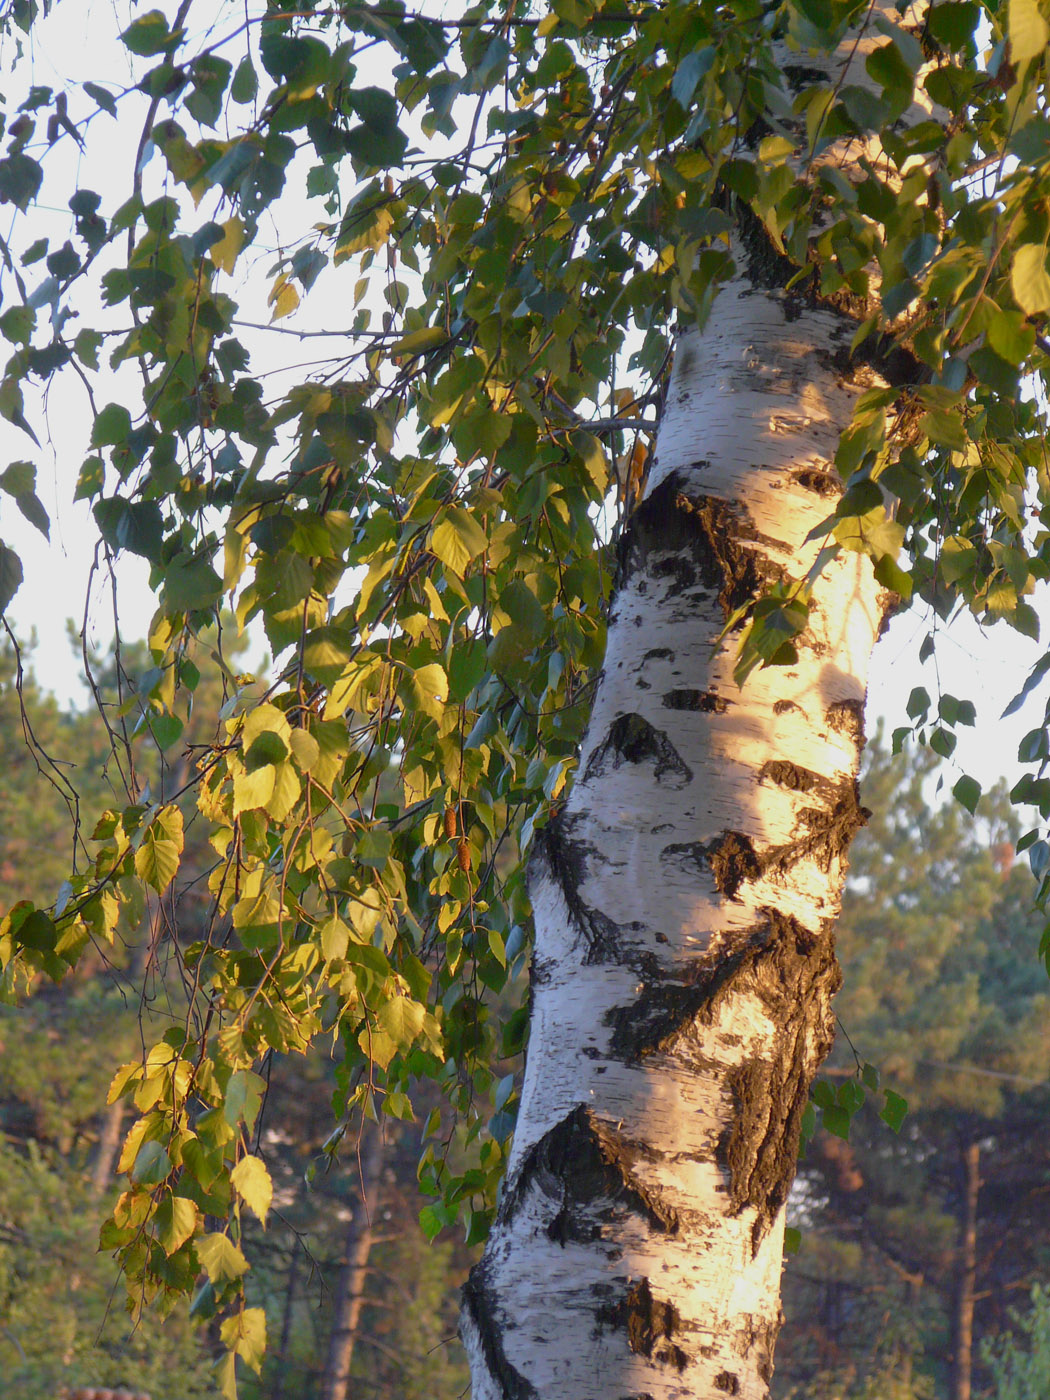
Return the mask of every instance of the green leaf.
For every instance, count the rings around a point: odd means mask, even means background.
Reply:
[[[322,955],[327,961],[337,961],[342,959],[346,956],[350,937],[350,930],[338,917],[332,917],[323,924],[320,931],[320,940]]]
[[[23,581],[23,573],[21,560],[14,550],[0,542],[0,615],[5,611]]]
[[[164,597],[166,605],[172,611],[181,612],[208,609],[222,597],[223,583],[208,560],[178,557],[167,566],[164,575]]]
[[[830,1133],[848,1141],[850,1131],[851,1115],[846,1109],[836,1104],[826,1106],[822,1110],[822,1120],[824,1128]]]
[[[471,561],[486,548],[488,541],[485,532],[467,511],[453,506],[445,511],[441,519],[432,531],[429,544],[434,555],[457,576],[462,577]]]
[[[398,1049],[407,1050],[415,1041],[421,1032],[426,1014],[423,1006],[407,997],[395,995],[381,1005],[377,1013],[377,1020],[382,1029],[390,1038]]]
[[[151,825],[144,834],[142,842],[135,854],[134,864],[137,875],[159,893],[163,893],[178,871],[182,849],[181,829],[178,842],[171,839]]]
[[[167,1152],[159,1141],[151,1140],[144,1143],[139,1150],[129,1174],[134,1183],[145,1186],[156,1185],[167,1179],[171,1171],[171,1161]]]
[[[239,1356],[256,1372],[260,1372],[266,1345],[266,1315],[261,1307],[245,1308],[233,1317],[228,1318],[221,1324],[220,1335],[223,1342],[231,1352]]]
[[[155,562],[160,558],[163,540],[163,522],[158,504],[154,501],[140,501],[130,502],[123,497],[117,496],[97,501],[92,511],[102,537],[115,552],[124,549]]]
[[[886,1090],[885,1101],[879,1115],[895,1134],[899,1132],[908,1110],[907,1102],[903,1097],[891,1090]]]
[[[233,101],[242,105],[252,102],[256,97],[258,90],[258,80],[255,68],[250,58],[246,55],[237,66],[230,89],[230,95]]]
[[[447,677],[443,668],[438,663],[429,663],[405,674],[399,686],[399,692],[403,694],[412,708],[438,721],[442,719],[449,690]]]
[[[276,777],[275,766],[267,763],[250,772],[235,772],[233,783],[233,816],[238,816],[245,812],[265,807],[273,794]]]
[[[386,828],[374,827],[365,831],[356,843],[355,853],[360,861],[375,868],[380,869],[385,865],[389,857],[392,843],[391,833]]]
[[[116,117],[117,109],[115,100],[110,92],[98,84],[86,80],[82,85],[85,92],[95,101],[99,108],[105,111],[111,116]]]
[[[39,442],[32,428],[25,417],[22,390],[17,380],[9,376],[0,381],[0,416],[21,429],[39,447]]]
[[[213,1284],[221,1285],[238,1280],[248,1271],[249,1264],[239,1247],[223,1233],[212,1233],[203,1237],[196,1242],[195,1249],[201,1264]]]
[[[231,1074],[227,1085],[223,1108],[224,1117],[229,1125],[235,1128],[243,1121],[249,1132],[253,1127],[261,1105],[266,1083],[260,1076],[249,1070],[237,1070]]]
[[[43,180],[43,170],[38,162],[23,152],[17,152],[0,161],[0,203],[11,203],[24,212],[39,193]]]
[[[261,1222],[265,1225],[266,1216],[272,1203],[273,1187],[269,1171],[260,1158],[252,1155],[245,1155],[231,1173],[230,1179],[237,1192]]]
[[[153,10],[139,17],[120,35],[122,42],[131,52],[140,56],[151,56],[164,52],[176,43],[181,34],[169,31],[167,19],[160,10]]]
[[[123,444],[127,439],[131,431],[131,420],[129,411],[123,405],[111,403],[102,409],[95,419],[91,437],[91,447]]]
[[[199,1216],[198,1208],[195,1203],[183,1197],[171,1195],[165,1197],[158,1207],[154,1220],[158,1240],[167,1255],[172,1255],[194,1234]]]
[[[975,812],[982,793],[981,785],[971,777],[964,775],[954,785],[952,791],[956,799],[973,815]]]

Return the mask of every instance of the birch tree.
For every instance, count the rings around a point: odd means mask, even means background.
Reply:
[[[46,406],[86,391],[90,433],[74,494],[90,504],[102,560],[126,551],[146,559],[157,598],[141,728],[164,751],[183,748],[202,629],[263,631],[272,657],[266,689],[231,668],[211,743],[193,748],[199,809],[215,852],[208,934],[192,943],[179,935],[182,810],[142,781],[124,714],[108,713],[123,792],[51,904],[17,903],[0,926],[8,994],[65,974],[88,943],[111,943],[153,889],[189,996],[165,1035],[112,1082],[138,1111],[117,1163],[129,1183],[101,1237],[122,1263],[135,1306],[192,1292],[225,1341],[224,1390],[235,1393],[238,1359],[257,1367],[266,1336],[239,1233],[243,1211],[266,1220],[273,1191],[257,1132],[265,1061],[330,1034],[340,1060],[339,1139],[353,1115],[411,1117],[413,1083],[432,1077],[448,1100],[424,1125],[422,1222],[429,1234],[458,1221],[488,1248],[466,1291],[463,1327],[479,1397],[767,1395],[778,1321],[783,1216],[809,1084],[830,1042],[834,921],[850,837],[864,818],[855,782],[868,656],[889,612],[916,600],[1035,633],[1030,594],[1048,556],[1038,516],[1048,489],[1038,396],[1048,361],[1046,16],[1039,0],[953,1],[904,9],[839,1],[485,0],[457,14],[416,13],[398,3],[200,8],[124,14],[121,70],[26,87],[7,114],[0,194],[16,217],[3,246],[0,413],[38,451],[0,476],[8,501],[47,533],[35,482]],[[908,705],[921,741],[949,754],[967,705],[918,690]],[[497,1024],[495,999],[531,955],[531,1013],[524,1087],[491,1065],[525,1045],[525,1008]],[[84,23],[87,5],[22,2],[4,20],[46,45],[50,25]],[[119,194],[109,145],[115,130],[138,132]],[[2,546],[0,606],[16,600],[22,564]],[[69,208],[68,231],[38,233],[35,207]],[[1050,789],[1036,773],[1017,795],[1050,814]],[[1037,829],[1025,838],[1040,879],[1050,854]],[[1044,724],[1025,743],[1033,761],[1050,755]],[[962,773],[954,792],[972,811],[980,788]]]

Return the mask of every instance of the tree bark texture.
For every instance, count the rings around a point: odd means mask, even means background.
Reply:
[[[350,1393],[350,1369],[356,1340],[373,1237],[382,1165],[382,1137],[376,1125],[366,1125],[360,1152],[360,1177],[361,1195],[347,1229],[337,1290],[333,1302],[333,1317],[320,1400],[346,1400]]]
[[[820,577],[796,664],[754,672],[741,690],[732,679],[740,634],[720,637],[734,609],[786,575],[804,577],[820,546],[806,537],[833,509],[841,487],[831,461],[858,394],[877,381],[850,359],[854,320],[761,283],[752,269],[721,292],[706,331],[681,337],[646,496],[625,529],[605,660],[572,794],[534,846],[529,872],[536,931],[532,1023],[523,1096],[508,1177],[488,1248],[466,1285],[462,1329],[473,1371],[475,1400],[716,1400],[723,1395],[766,1400],[778,1327],[784,1212],[809,1085],[833,1038],[831,998],[839,983],[832,938],[850,841],[863,819],[856,783],[868,660],[889,603],[866,558],[844,553]]]
[[[960,1151],[963,1183],[963,1217],[961,1224],[955,1296],[954,1341],[951,1400],[971,1400],[972,1381],[973,1327],[977,1262],[977,1233],[980,1150],[979,1143],[975,1141],[965,1145]]]

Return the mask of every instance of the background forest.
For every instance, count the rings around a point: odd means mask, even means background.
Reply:
[[[848,1141],[819,1128],[808,1146],[793,1201],[802,1248],[789,1265],[774,1392],[783,1400],[1043,1400],[1050,1391],[1050,1302],[1039,1286],[1050,1270],[1050,988],[1036,955],[1039,933],[1027,863],[1014,861],[1015,819],[1004,791],[986,795],[976,824],[939,796],[938,760],[925,751],[891,760],[878,738],[869,745],[864,797],[874,814],[856,844],[839,942],[847,988],[836,1002],[842,1033],[816,1094],[829,1103],[870,1062],[910,1108],[898,1134],[866,1107],[854,1115]],[[97,1241],[104,1203],[120,1189],[124,1100],[98,1113],[113,1066],[132,1057],[182,1011],[197,925],[208,911],[192,885],[176,907],[143,908],[108,960],[87,955],[59,988],[41,983],[26,1005],[0,1007],[0,1367],[5,1396],[41,1400],[76,1387],[125,1385],[160,1400],[216,1395],[207,1288],[196,1299],[197,1324],[182,1315],[126,1317],[113,1261]],[[446,1232],[428,1243],[418,1223],[418,1124],[386,1119],[382,1141],[355,1122],[332,1144],[333,1069],[314,1052],[284,1060],[257,1111],[255,1134],[276,1186],[270,1227],[253,1245],[250,1293],[267,1310],[270,1345],[261,1377],[245,1386],[253,1400],[344,1400],[344,1396],[454,1400],[469,1384],[456,1334],[457,1290],[474,1253]],[[76,788],[84,833],[111,799],[108,737],[94,711],[63,710],[25,674],[11,650],[0,653],[0,901],[53,897],[68,866],[68,804]],[[170,798],[186,784],[199,734],[189,713],[183,752],[163,766],[147,733],[136,736],[135,654],[96,667],[102,698],[143,774]],[[197,703],[200,714],[219,710],[223,676],[201,663],[214,704]],[[23,723],[56,766],[40,773],[23,741]],[[203,873],[211,853],[206,845],[191,857]],[[437,1212],[423,1212],[428,1234],[440,1229]]]

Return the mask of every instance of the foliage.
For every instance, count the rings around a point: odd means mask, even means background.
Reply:
[[[1023,1342],[1013,1335],[986,1349],[985,1360],[989,1363],[993,1377],[992,1400],[1036,1400],[1047,1393],[1047,1387],[1050,1383],[1050,1295],[1045,1287],[1037,1284],[1033,1287],[1030,1297],[1030,1309],[1017,1317],[1018,1329]]]
[[[877,373],[836,456],[849,489],[826,524],[826,546],[870,553],[883,583],[948,615],[958,604],[1032,634],[1031,591],[1050,558],[1038,515],[1050,490],[1037,403],[1020,388],[1048,370],[1046,15],[1034,0],[936,2],[920,22],[846,1],[552,0],[551,6],[484,0],[452,19],[417,15],[400,4],[197,6],[185,0],[175,10],[124,13],[122,67],[61,91],[34,81],[6,110],[0,196],[18,216],[3,248],[1,415],[35,445],[32,386],[74,376],[89,388],[92,423],[75,495],[90,504],[104,550],[144,558],[158,602],[138,704],[160,749],[180,754],[202,637],[228,599],[239,627],[262,629],[274,659],[267,693],[233,673],[218,735],[194,751],[200,816],[213,850],[209,924],[182,956],[194,999],[111,1085],[139,1112],[119,1161],[130,1182],[102,1236],[142,1298],[186,1293],[206,1269],[232,1356],[260,1364],[262,1317],[245,1303],[241,1221],[266,1197],[254,1147],[267,1059],[332,1035],[340,1058],[336,1112],[411,1117],[415,1081],[437,1080],[473,1155],[451,1168],[452,1118],[432,1112],[421,1176],[435,1227],[462,1218],[471,1241],[485,1234],[513,1123],[513,1080],[492,1075],[493,1053],[521,1050],[524,1011],[497,1026],[489,1006],[527,954],[527,910],[521,866],[504,855],[526,848],[569,782],[602,647],[612,558],[600,520],[616,469],[653,422],[676,319],[701,325],[735,268],[855,317],[853,360]],[[42,974],[60,982],[87,947],[109,948],[123,910],[180,897],[187,824],[181,807],[127,773],[128,793],[94,826],[91,853],[51,902],[16,901],[0,925],[0,958],[10,996]],[[806,580],[741,616],[741,676],[758,659],[785,660],[806,617]],[[287,331],[329,337],[329,360],[264,381],[256,370],[263,302],[274,341]],[[816,61],[862,20],[875,38],[860,83],[833,84]],[[934,751],[949,752],[967,702],[915,694],[910,713]],[[17,460],[0,475],[0,490],[46,534],[32,461]],[[106,161],[114,121],[142,132],[121,189]],[[6,9],[3,25],[46,36],[47,4]],[[70,210],[66,228],[40,236],[31,214],[37,201]],[[0,545],[0,608],[18,590],[21,563]],[[1033,776],[1020,794],[1050,817],[1050,779]],[[74,189],[59,156],[85,146]],[[1036,761],[1050,752],[1043,728],[1026,745]],[[989,26],[991,51],[978,61],[977,22]],[[972,808],[977,786],[964,777],[955,791]],[[1042,876],[1050,847],[1035,841],[1031,855]]]

